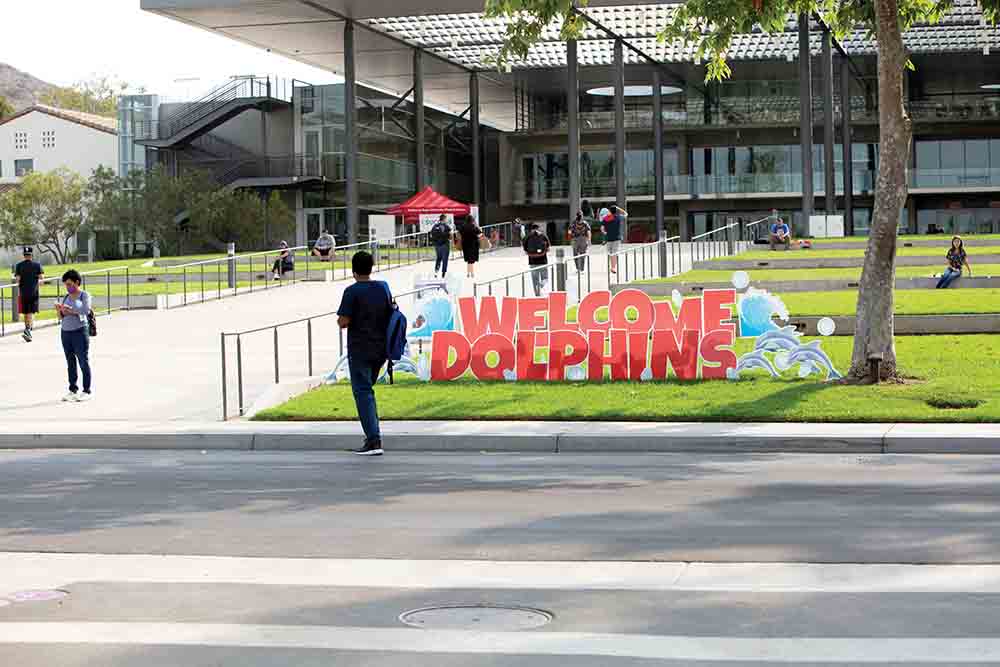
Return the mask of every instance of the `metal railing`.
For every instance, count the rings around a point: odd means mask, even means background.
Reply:
[[[742,234],[743,240],[748,241],[752,243],[757,241],[762,238],[766,238],[769,234],[769,225],[764,223],[770,223],[771,219],[769,216],[746,224],[743,229]]]
[[[745,240],[743,236],[745,229],[741,222],[734,222],[727,225],[692,237],[690,245],[690,256],[692,267],[699,261],[704,261],[718,257],[735,255],[743,252],[751,246],[753,242]]]
[[[682,246],[679,235],[654,242],[623,249],[616,253],[608,255],[608,266],[609,286],[614,277],[614,285],[648,279],[669,277],[682,271]]]
[[[274,385],[280,384],[282,376],[281,332],[297,325],[304,325],[305,378],[314,377],[318,336],[316,323],[330,323],[334,330],[337,341],[335,348],[329,347],[329,341],[321,347],[321,351],[329,352],[335,349],[336,358],[327,366],[332,369],[336,362],[344,356],[346,349],[346,331],[340,328],[336,321],[337,311],[330,311],[310,316],[236,332],[220,332],[220,339],[222,421],[229,420],[229,388],[230,382],[228,361],[229,349],[228,341],[235,339],[235,373],[236,407],[239,416],[244,416],[247,411],[245,390],[247,370],[245,360],[249,357],[244,352],[244,339],[262,333],[269,332]],[[419,294],[427,289],[419,289],[392,295],[397,304],[402,299]],[[262,355],[252,356],[248,358],[261,358]]]

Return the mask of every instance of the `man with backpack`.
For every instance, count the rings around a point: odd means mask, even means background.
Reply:
[[[447,221],[446,214],[441,214],[438,221],[434,224],[430,231],[429,236],[431,242],[434,247],[436,255],[435,262],[434,277],[437,278],[440,271],[440,277],[444,278],[447,272],[451,249],[452,230]]]
[[[347,331],[348,365],[352,389],[359,417],[365,436],[364,445],[353,453],[365,456],[380,456],[384,453],[379,424],[374,387],[383,366],[388,358],[389,327],[394,311],[391,291],[385,282],[372,280],[371,276],[374,260],[371,254],[365,251],[359,251],[352,257],[352,270],[356,282],[345,290],[337,313],[339,326]]]
[[[536,297],[541,296],[543,288],[548,278],[547,255],[550,245],[549,239],[541,230],[538,224],[532,223],[522,245],[523,249],[528,256],[529,268],[533,269],[531,274],[533,289]]]

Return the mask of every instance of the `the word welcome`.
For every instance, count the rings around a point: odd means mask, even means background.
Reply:
[[[575,321],[568,321],[567,294],[555,291],[547,297],[529,298],[463,297],[458,300],[462,331],[437,331],[433,334],[431,356],[431,381],[451,381],[470,371],[479,380],[515,379],[529,381],[558,381],[566,379],[567,368],[586,364],[586,378],[592,381],[602,381],[608,368],[612,380],[640,380],[647,368],[652,379],[666,379],[671,368],[675,377],[684,380],[727,378],[727,369],[737,366],[737,358],[732,348],[737,333],[731,309],[736,299],[735,290],[705,290],[700,297],[683,299],[677,314],[669,301],[653,302],[647,294],[630,288],[613,295],[608,291],[590,292],[579,305]]]

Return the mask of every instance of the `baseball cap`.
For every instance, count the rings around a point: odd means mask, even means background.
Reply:
[[[32,255],[33,253],[33,248],[30,246],[24,246],[23,249],[23,255]]]

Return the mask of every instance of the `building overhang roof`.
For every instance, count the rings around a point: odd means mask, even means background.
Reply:
[[[468,72],[480,70],[481,121],[506,130],[514,126],[514,107],[510,75],[496,71],[490,60],[502,44],[506,26],[503,20],[484,18],[482,0],[200,0],[141,0],[141,8],[337,73],[344,73],[343,34],[346,19],[356,20],[357,80],[401,96],[412,87],[412,50],[417,47],[431,56],[424,59],[425,101],[457,115],[469,108]],[[659,41],[656,34],[672,10],[672,3],[619,0],[591,0],[583,12],[655,60],[664,63],[695,64],[695,48]],[[914,54],[981,52],[985,47],[1000,54],[1000,30],[984,26],[977,0],[955,0],[954,7],[937,26],[919,26],[906,33],[906,43]],[[729,55],[732,60],[790,60],[798,57],[796,17],[790,15],[785,32],[770,34],[759,31],[737,36]],[[565,67],[566,49],[555,24],[547,29],[525,59],[510,63],[512,71]],[[607,66],[613,62],[613,39],[593,24],[587,28],[578,46],[581,66]],[[875,55],[874,42],[860,29],[843,41],[850,55]],[[642,56],[626,48],[626,63],[644,63]],[[812,52],[820,52],[820,32],[813,32]]]

